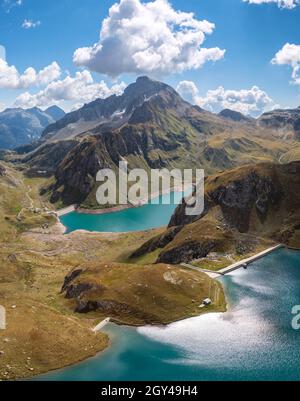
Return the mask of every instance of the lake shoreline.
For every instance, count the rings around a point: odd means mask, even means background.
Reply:
[[[154,326],[143,326],[139,328],[129,327],[132,331],[123,330],[126,326],[108,327],[108,334],[111,339],[110,346],[103,351],[88,359],[74,365],[74,369],[69,370],[69,367],[58,369],[56,374],[36,376],[33,380],[80,380],[104,381],[109,380],[126,380],[129,374],[135,380],[158,380],[160,372],[171,366],[176,366],[165,380],[185,380],[189,375],[193,375],[193,380],[225,380],[229,374],[232,380],[257,380],[263,375],[262,380],[272,380],[282,375],[282,369],[287,369],[289,359],[283,368],[278,360],[269,372],[270,363],[274,364],[273,355],[273,345],[267,348],[267,359],[263,357],[263,372],[258,371],[258,377],[253,373],[253,369],[262,358],[251,348],[246,356],[229,347],[220,346],[220,342],[216,335],[216,325],[220,334],[224,328],[224,341],[230,343],[235,337],[237,341],[240,335],[242,340],[241,345],[248,339],[249,330],[253,330],[253,336],[257,338],[262,326],[253,324],[261,315],[263,323],[265,310],[264,303],[258,300],[250,307],[257,311],[244,318],[248,305],[243,303],[244,296],[240,281],[245,281],[245,289],[249,289],[246,295],[252,299],[252,285],[258,281],[255,277],[264,278],[263,287],[258,286],[258,290],[269,284],[268,276],[273,274],[277,277],[277,267],[281,265],[273,266],[272,256],[266,255],[267,262],[256,261],[255,269],[246,272],[246,280],[236,271],[233,276],[239,279],[225,281],[222,285],[226,291],[227,314],[209,313],[199,317],[205,319],[201,322],[197,317],[182,319],[165,328]],[[146,352],[153,352],[153,369],[148,369],[145,373],[133,372],[129,359],[124,373],[107,373],[107,368],[112,357],[118,358],[141,341],[138,356],[144,363],[147,359],[142,355]],[[177,352],[177,347],[181,341],[174,341],[181,331],[186,339],[194,344],[194,336],[189,334],[193,328],[195,334],[200,333],[197,342],[199,346],[199,351],[191,361],[191,366],[182,362],[183,350],[187,350],[187,363],[191,355],[190,352],[194,352],[192,347],[184,347]],[[214,363],[213,356],[215,352],[206,351],[207,330],[211,334],[212,341],[222,353],[221,359],[231,371],[223,373],[218,364]],[[261,345],[269,343],[269,327],[267,323],[264,327],[268,330],[262,333]],[[252,370],[243,369],[237,369],[248,357]],[[234,332],[230,326],[236,319],[241,325],[241,331]],[[276,344],[280,341],[281,324],[279,321],[277,333]],[[283,249],[278,251],[279,258],[289,255],[281,252],[287,252]],[[286,302],[282,302],[283,308],[280,312],[285,316]],[[237,301],[233,295],[238,290],[241,296]],[[233,363],[228,366],[227,362],[234,353]],[[278,319],[272,315],[270,323],[276,323]],[[276,288],[274,294],[276,302],[281,300],[276,295]],[[257,295],[263,299],[264,294],[258,291]],[[164,334],[165,330],[170,334],[170,339]],[[280,361],[286,361],[282,353]],[[282,273],[287,275],[287,270],[283,268]],[[264,267],[268,266],[268,271],[264,273]],[[199,363],[196,373],[192,372]],[[295,378],[299,379],[299,374],[294,374]],[[153,373],[158,367],[162,369]],[[124,342],[125,335],[129,340]],[[272,312],[270,305],[267,309]],[[247,278],[251,285],[247,285]],[[289,328],[288,321],[285,326]],[[203,325],[208,328],[203,330]],[[203,352],[205,364],[203,364]],[[288,372],[286,378],[290,377]],[[297,366],[296,361],[293,367]],[[188,369],[185,377],[185,370]],[[256,342],[252,345],[256,347]],[[290,351],[287,349],[282,352]],[[121,360],[123,366],[124,360]]]
[[[75,204],[68,206],[68,207],[56,210],[55,213],[60,217],[61,217],[72,212],[75,212],[80,214],[95,215],[101,215],[119,212],[128,209],[141,207],[146,205],[152,200],[160,196],[174,193],[178,192],[183,194],[190,189],[191,189],[191,185],[187,185],[183,187],[185,188],[179,187],[175,187],[170,190],[172,191],[166,190],[168,191],[159,191],[146,198],[141,200],[137,205],[132,204],[120,205],[102,209],[90,209],[79,207]]]
[[[114,326],[118,328],[125,328],[138,331],[138,329],[151,327],[154,328],[166,328],[174,324],[192,319],[198,318],[202,316],[218,314],[223,314],[229,312],[230,308],[230,304],[225,295],[225,302],[224,311],[216,310],[203,310],[199,311],[199,315],[189,316],[163,324],[149,324],[145,325],[131,324],[126,324],[118,321],[114,319],[109,322],[106,327]],[[108,341],[106,347],[101,350],[96,351],[95,354],[79,360],[77,362],[65,365],[60,367],[56,369],[52,369],[46,372],[36,375],[32,376],[28,376],[25,380],[31,381],[38,378],[42,378],[53,372],[59,372],[73,366],[77,366],[90,360],[92,361],[96,358],[102,358],[113,346],[114,340],[117,338],[112,339],[110,334],[106,332],[104,326],[104,330],[99,332],[108,336]]]
[[[221,283],[223,289],[225,294],[225,302],[223,311],[217,310],[207,310],[199,311],[199,315],[195,316],[189,316],[163,324],[158,325],[153,323],[153,325],[149,324],[145,325],[125,324],[115,319],[112,319],[108,326],[110,325],[114,325],[118,327],[125,327],[129,328],[133,330],[137,330],[141,328],[147,328],[151,327],[156,328],[167,328],[167,327],[177,323],[182,322],[201,317],[207,315],[213,315],[218,313],[223,314],[230,312],[231,307],[230,298],[230,294],[227,295],[225,286]],[[57,369],[54,369],[37,376],[28,377],[28,381],[39,377],[42,378],[52,372],[58,372],[73,366],[77,366],[87,361],[92,360],[96,358],[102,358],[105,354],[105,352],[109,351],[113,346],[113,342],[109,335],[107,346],[102,350],[97,352],[93,355],[89,357],[85,358],[74,363],[63,366]],[[264,255],[262,252],[258,253],[256,259],[254,255],[254,259],[248,263],[250,264],[258,260],[258,257],[263,258],[271,253],[283,248],[283,246],[278,245],[274,247],[266,250]],[[228,272],[228,274],[232,273],[236,271],[236,269]],[[105,331],[105,330],[100,332],[108,334]]]

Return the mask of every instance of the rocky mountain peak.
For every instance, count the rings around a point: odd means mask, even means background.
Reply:
[[[70,134],[70,130],[67,128],[72,124],[76,124],[80,122],[83,130],[80,133],[80,127],[76,131],[71,133],[71,135],[76,136],[82,132],[96,128],[101,131],[101,124],[104,131],[117,128],[129,121],[133,114],[136,110],[155,96],[159,94],[164,97],[164,101],[173,101],[177,98],[176,103],[184,102],[183,101],[174,89],[164,83],[151,79],[146,76],[142,76],[137,78],[136,82],[132,83],[125,89],[123,94],[119,96],[113,95],[105,99],[98,99],[71,113],[66,114],[61,120],[56,123],[49,126],[44,132],[44,136],[49,134],[53,136],[59,131],[60,138]]]

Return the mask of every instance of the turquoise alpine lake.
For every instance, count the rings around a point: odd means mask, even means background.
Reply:
[[[167,225],[176,207],[181,201],[183,196],[183,192],[172,192],[171,194],[161,195],[153,200],[149,203],[139,207],[125,209],[117,212],[97,215],[72,212],[60,217],[60,220],[66,228],[66,234],[76,230],[81,230],[101,232],[129,232],[146,230]]]
[[[284,249],[280,249],[249,265],[248,270],[240,269],[220,279],[225,289],[229,307],[226,313],[208,314],[178,322],[164,327],[142,327],[137,329],[110,324],[103,330],[109,334],[112,345],[105,351],[95,357],[73,366],[38,377],[36,380],[106,381],[113,380],[266,380],[300,380],[300,330],[292,329],[292,308],[300,303],[300,252]]]

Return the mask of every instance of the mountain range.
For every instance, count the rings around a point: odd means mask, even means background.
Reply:
[[[44,111],[36,107],[31,109],[13,108],[7,109],[0,113],[0,149],[12,149],[27,144],[40,138],[41,134],[46,127],[63,117],[65,113],[63,110],[56,106],[52,106]]]
[[[120,160],[127,160],[129,169],[136,167],[151,168],[175,167],[184,168],[203,167],[208,175],[241,165],[265,162],[289,162],[300,159],[299,127],[300,109],[290,110],[277,110],[263,114],[258,120],[231,110],[224,110],[217,115],[187,102],[169,85],[146,77],[139,77],[136,82],[128,86],[121,96],[114,95],[104,99],[98,99],[73,112],[67,114],[45,128],[39,141],[27,148],[27,152],[21,158],[27,169],[29,175],[55,176],[46,190],[52,202],[58,205],[80,204],[87,208],[97,208],[95,201],[95,176],[99,169],[108,167],[116,169]]]

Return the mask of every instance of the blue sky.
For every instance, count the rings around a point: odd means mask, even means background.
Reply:
[[[95,97],[99,89],[99,97],[121,92],[124,86],[143,73],[160,79],[176,87],[183,81],[190,84],[178,86],[186,98],[215,111],[232,102],[233,108],[254,114],[277,105],[284,107],[296,107],[300,105],[300,89],[297,66],[300,65],[300,54],[297,47],[300,43],[300,5],[291,9],[279,7],[276,3],[255,5],[239,0],[174,0],[170,2],[174,11],[193,12],[195,20],[200,21],[206,20],[216,25],[211,34],[205,33],[205,41],[199,46],[213,49],[226,50],[224,57],[217,53],[215,61],[207,61],[201,66],[190,66],[190,60],[186,60],[183,68],[179,71],[169,66],[162,70],[145,68],[132,68],[132,73],[123,72],[121,66],[117,76],[112,77],[108,68],[118,68],[120,60],[110,63],[109,57],[115,60],[121,57],[126,48],[106,54],[104,61],[100,52],[92,60],[86,62],[86,55],[80,58],[80,62],[75,65],[73,59],[74,52],[79,48],[90,47],[99,41],[99,33],[103,19],[108,16],[109,9],[118,0],[24,0],[15,5],[13,0],[0,0],[0,44],[6,48],[6,61],[8,67],[14,66],[20,76],[29,67],[33,67],[37,75],[30,84],[1,85],[1,68],[0,72],[0,103],[3,107],[15,104],[16,98],[25,93],[32,95],[43,91],[51,82],[62,81],[69,75],[69,79],[74,79],[76,73],[89,72],[93,78],[93,83],[88,75],[77,77],[78,93],[84,85],[92,85],[84,98],[75,99],[76,91],[70,95],[70,88],[65,101],[62,88],[60,98],[54,97],[53,102],[58,103],[67,108],[75,107]],[[36,105],[44,107],[52,100],[42,92],[38,98],[22,97],[18,104],[24,106]],[[47,81],[38,77],[38,73],[55,61],[60,69],[60,75],[54,71]],[[275,63],[270,62],[287,43],[297,46],[291,49],[287,47]],[[253,102],[253,95],[258,104],[248,107],[246,102]],[[216,99],[220,95],[224,102],[219,105]],[[260,90],[254,91],[250,91],[255,86]],[[104,80],[101,86],[94,86]],[[292,52],[294,60],[288,55]],[[5,70],[2,74],[12,72]],[[2,83],[6,79],[2,75]],[[135,37],[139,37],[138,31]]]

